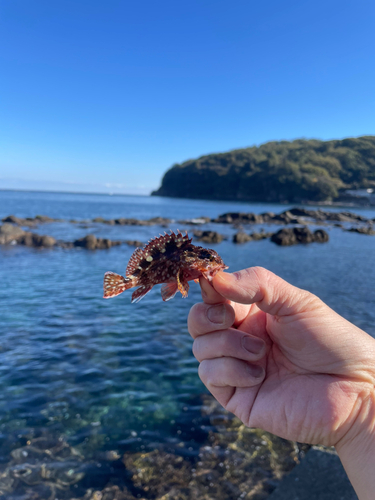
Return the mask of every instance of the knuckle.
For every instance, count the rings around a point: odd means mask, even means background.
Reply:
[[[224,332],[220,332],[217,337],[216,342],[216,348],[218,352],[221,356],[227,354],[231,346],[231,343],[229,342],[228,335]]]
[[[208,364],[206,360],[203,360],[200,364],[198,368],[198,374],[202,382],[207,386],[209,385],[209,375]]]
[[[203,317],[202,313],[202,309],[203,303],[198,303],[194,305],[193,305],[189,312],[188,317],[187,324],[188,322],[188,330],[190,334],[193,334],[197,330],[196,325],[197,325],[201,322]]]
[[[195,358],[199,361],[201,361],[200,354],[200,341],[201,337],[198,337],[198,338],[194,340],[192,347],[192,352]]]

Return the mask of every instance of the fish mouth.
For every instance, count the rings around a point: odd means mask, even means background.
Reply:
[[[223,265],[216,266],[207,270],[205,273],[205,276],[211,281],[215,275],[219,272],[224,271],[224,270],[229,268],[230,267],[225,265],[225,264],[221,264]]]

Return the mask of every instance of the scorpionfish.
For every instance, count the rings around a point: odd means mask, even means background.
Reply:
[[[162,284],[161,293],[163,301],[167,301],[173,298],[178,290],[183,297],[187,297],[189,288],[188,281],[192,280],[199,281],[199,276],[203,276],[210,282],[217,272],[228,268],[216,251],[193,245],[192,240],[187,234],[183,235],[178,231],[176,235],[172,230],[171,233],[152,239],[143,249],[137,248],[131,256],[126,269],[125,277],[112,272],[106,272],[104,278],[104,298],[110,298],[118,295],[125,291],[134,287],[139,287],[132,293],[132,302],[138,302],[157,284]]]

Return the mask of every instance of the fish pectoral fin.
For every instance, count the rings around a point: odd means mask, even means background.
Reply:
[[[134,303],[138,302],[152,289],[153,285],[149,286],[141,286],[136,290],[133,292],[132,297],[132,301],[130,302]]]
[[[188,282],[181,281],[180,278],[180,270],[177,274],[177,283],[178,289],[181,293],[184,299],[185,298],[188,296],[189,285]]]
[[[109,298],[114,297],[120,294],[129,288],[131,288],[131,279],[127,278],[115,273],[111,272],[106,272],[104,276],[104,281],[103,285],[104,293],[103,298]]]
[[[163,301],[167,301],[173,298],[178,290],[178,287],[176,282],[172,282],[172,283],[164,283],[161,289],[161,293]]]

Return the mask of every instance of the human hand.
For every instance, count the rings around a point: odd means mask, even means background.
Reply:
[[[193,352],[200,363],[199,374],[203,382],[218,401],[250,427],[258,427],[284,438],[314,444],[337,445],[352,441],[361,430],[375,425],[374,391],[375,371],[375,340],[337,314],[315,296],[289,284],[265,269],[251,268],[232,274],[219,272],[213,279],[212,286],[205,280],[201,279],[203,303],[197,304],[191,309],[188,320],[189,331],[194,339]]]

